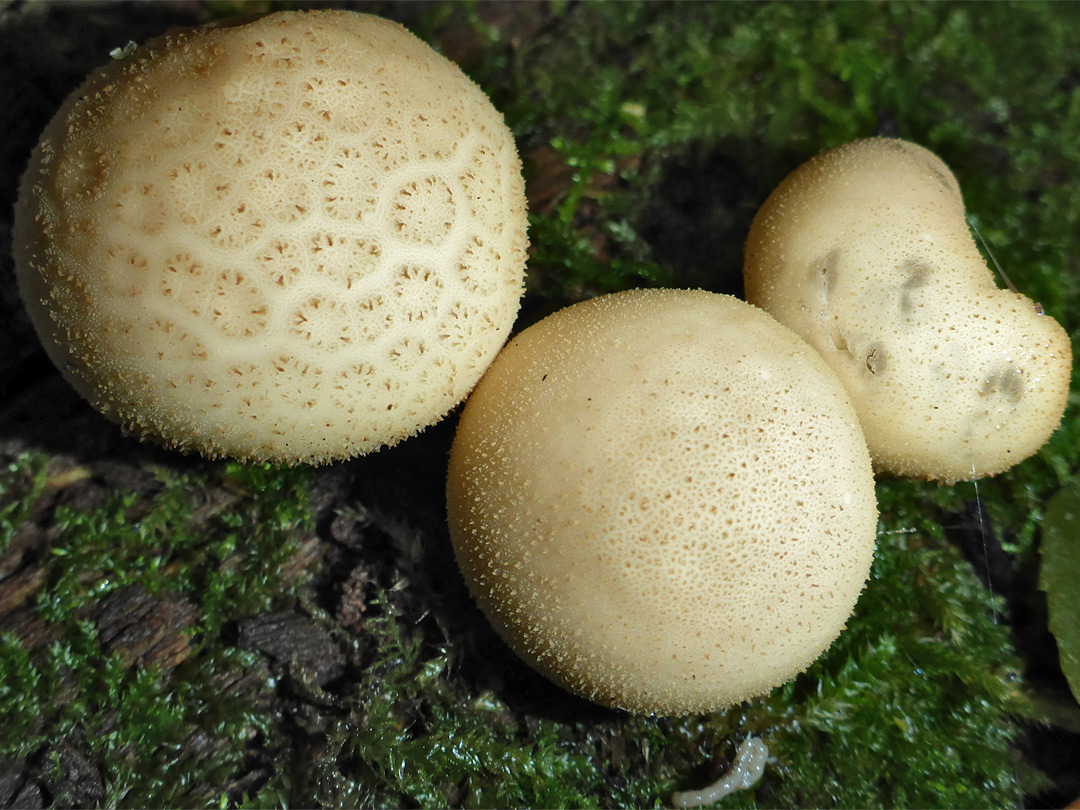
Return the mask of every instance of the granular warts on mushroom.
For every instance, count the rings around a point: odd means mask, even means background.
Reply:
[[[273,14],[243,26],[209,27],[165,35],[95,73],[68,99],[42,136],[23,182],[15,224],[15,263],[24,300],[47,350],[70,382],[100,410],[135,431],[175,447],[247,459],[318,463],[362,453],[396,442],[433,423],[467,395],[508,336],[521,297],[527,237],[523,180],[512,136],[485,95],[452,64],[395,23],[347,11]]]
[[[880,471],[954,482],[999,473],[1035,453],[1059,424],[1066,402],[1071,372],[1071,347],[1065,330],[1028,298],[997,286],[968,229],[960,189],[954,176],[940,159],[920,146],[893,139],[866,139],[826,151],[796,169],[771,195],[754,220],[748,239],[744,271],[747,300],[762,307],[813,345],[842,380],[860,417],[871,455]]]
[[[641,713],[674,714],[709,711],[761,694],[803,670],[840,634],[868,575],[875,540],[876,504],[870,460],[853,410],[836,377],[809,346],[763,312],[734,298],[697,291],[651,290],[614,294],[569,307],[527,329],[508,344],[472,394],[462,414],[451,454],[447,490],[449,521],[455,552],[473,595],[498,631],[525,660],[563,686],[592,700]]]

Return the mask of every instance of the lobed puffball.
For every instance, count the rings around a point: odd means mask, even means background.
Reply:
[[[1024,295],[998,288],[969,231],[957,179],[937,156],[920,146],[895,139],[875,138],[850,143],[822,153],[796,169],[770,196],[753,221],[747,244],[744,274],[747,300],[763,308],[814,346],[844,384],[857,411],[876,468],[894,474],[952,482],[997,474],[1035,453],[1058,426],[1065,407],[1071,374],[1071,347],[1064,329]]]

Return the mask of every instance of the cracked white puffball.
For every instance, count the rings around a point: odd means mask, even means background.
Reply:
[[[798,168],[773,192],[755,218],[747,241],[744,271],[747,300],[763,308],[810,343],[841,378],[858,413],[876,469],[893,474],[952,482],[996,474],[1034,454],[1056,429],[1065,408],[1071,373],[1071,349],[1067,333],[1035,303],[1016,292],[998,288],[970,233],[957,180],[941,160],[923,147],[896,139],[871,138],[823,152]]]
[[[600,297],[562,310],[523,331],[504,348],[470,397],[461,416],[450,457],[447,491],[449,527],[457,559],[473,596],[499,633],[523,659],[565,688],[596,702],[637,712],[670,715],[711,711],[769,691],[804,670],[841,632],[865,583],[873,555],[877,514],[871,463],[853,410],[840,383],[812,348],[761,310],[731,297],[699,291],[639,290]]]
[[[245,24],[209,26],[166,34],[96,71],[69,97],[42,135],[22,183],[14,227],[15,270],[26,307],[46,350],[71,384],[99,410],[139,435],[179,449],[246,460],[320,463],[349,457],[395,443],[436,422],[467,395],[509,335],[522,292],[526,247],[526,204],[520,163],[510,131],[483,92],[454,65],[396,23],[348,11],[278,12]]]

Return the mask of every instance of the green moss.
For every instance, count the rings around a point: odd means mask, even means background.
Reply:
[[[48,456],[40,453],[23,453],[0,471],[0,554],[6,550],[15,532],[28,519],[31,508],[41,495],[47,485],[47,470]]]
[[[415,616],[449,609],[439,594],[413,595],[397,590],[375,605],[361,637],[375,652],[354,691],[319,719],[319,736],[327,752],[312,765],[286,742],[274,758],[283,763],[304,763],[278,771],[253,804],[397,805],[414,802],[424,806],[648,806],[692,782],[704,782],[698,768],[718,751],[732,757],[734,742],[749,733],[765,737],[775,758],[756,792],[729,797],[730,806],[1009,807],[1018,804],[1022,785],[1032,778],[1010,750],[1015,718],[1031,712],[1018,681],[1019,661],[1010,653],[1009,630],[993,618],[1001,603],[987,592],[954,547],[886,520],[870,582],[846,633],[808,672],[766,697],[712,716],[661,720],[594,711],[575,723],[516,713],[492,691],[473,691],[455,675],[453,662],[477,648],[468,633],[432,642],[432,618],[417,627]],[[425,589],[415,561],[397,559],[412,588]],[[882,761],[905,763],[877,780],[864,777],[881,771]]]
[[[449,676],[450,656],[446,650],[431,653],[419,632],[405,630],[391,608],[375,616],[365,627],[366,638],[378,645],[377,659],[367,667],[352,699],[345,703],[349,715],[324,729],[328,751],[315,766],[279,771],[263,790],[256,804],[272,799],[289,804],[400,806],[408,802],[428,806],[445,806],[452,800],[471,807],[546,807],[594,805],[587,792],[600,780],[586,753],[572,745],[557,722],[541,719],[529,724],[528,732],[517,723],[505,704],[491,693],[468,694]]]
[[[308,471],[230,466],[212,472],[186,474],[160,469],[161,491],[147,501],[132,493],[109,491],[102,506],[85,511],[62,505],[55,510],[52,541],[44,568],[48,579],[33,608],[55,639],[45,649],[27,650],[12,632],[0,636],[0,757],[27,757],[62,739],[85,739],[92,761],[103,771],[108,805],[188,805],[217,799],[244,757],[247,739],[266,722],[254,710],[265,683],[246,692],[222,689],[255,670],[256,657],[235,649],[223,631],[228,623],[282,602],[300,583],[283,581],[282,566],[295,554],[298,534],[310,530],[312,519],[306,493]],[[91,610],[111,594],[134,584],[154,595],[180,594],[195,607],[198,620],[185,631],[193,653],[169,676],[104,651]],[[22,512],[27,515],[42,486],[26,486]],[[204,501],[206,491],[230,493],[215,504]],[[197,734],[213,740],[201,753],[192,741]],[[31,465],[33,482],[45,475],[40,465]]]
[[[784,767],[803,777],[803,785],[785,784],[773,803],[794,806],[838,806],[1009,807],[1020,803],[1019,770],[1011,750],[1016,719],[1031,712],[1019,683],[1020,662],[1012,652],[1008,627],[993,618],[1002,601],[988,593],[956,549],[891,521],[886,513],[871,578],[847,630],[811,671],[773,693],[765,702],[774,715],[794,714],[773,735]],[[873,762],[903,762],[911,778],[851,779],[852,774],[875,772]]]

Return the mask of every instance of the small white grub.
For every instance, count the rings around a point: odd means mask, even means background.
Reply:
[[[736,758],[729,772],[722,778],[713,784],[697,791],[678,792],[673,794],[671,802],[673,807],[680,808],[697,807],[714,803],[731,792],[750,788],[760,780],[770,752],[762,740],[751,736],[746,738],[737,750]]]
[[[132,54],[137,50],[137,43],[130,39],[125,46],[113,49],[110,52],[110,57],[115,60],[121,60],[126,58]]]

